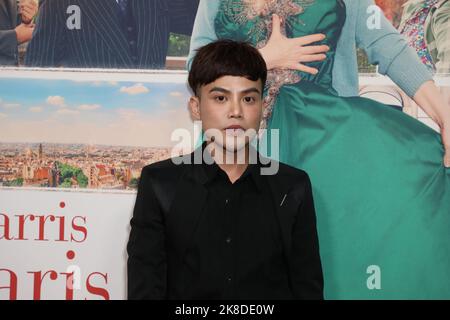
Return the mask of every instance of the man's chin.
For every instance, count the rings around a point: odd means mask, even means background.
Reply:
[[[217,152],[228,153],[237,153],[241,152],[245,153],[246,150],[249,144],[249,140],[244,138],[240,139],[234,139],[230,141],[230,139],[225,139],[225,141],[217,139],[212,142],[210,147],[217,155]]]
[[[249,143],[250,139],[248,137],[242,136],[225,136],[221,141],[217,141],[216,144],[220,146],[225,150],[228,152],[237,152],[241,150],[245,150],[245,149]]]
[[[236,145],[229,145],[227,144],[223,146],[223,148],[226,152],[231,153],[245,152],[246,148],[248,144],[244,142],[244,143]]]

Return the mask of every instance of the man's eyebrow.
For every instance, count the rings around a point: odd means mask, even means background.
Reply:
[[[261,93],[260,90],[255,87],[251,88],[241,91],[243,92],[240,92],[246,94],[254,92],[259,94]]]
[[[208,92],[211,93],[217,91],[217,92],[230,93],[232,92],[224,88],[220,87],[214,87]]]
[[[210,93],[215,92],[230,93],[231,93],[231,91],[221,87],[214,87],[208,92]],[[247,89],[246,89],[240,92],[241,93],[246,94],[250,93],[255,92],[259,94],[260,94],[260,90],[259,90],[255,87]]]

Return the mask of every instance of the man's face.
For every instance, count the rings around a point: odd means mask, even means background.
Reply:
[[[208,140],[212,139],[217,146],[227,150],[229,152],[235,152],[245,147],[255,136],[258,130],[262,116],[262,85],[261,80],[255,81],[250,80],[244,77],[234,76],[224,76],[207,85],[203,86],[199,89],[199,97],[192,97],[190,101],[190,107],[193,118],[202,121],[202,127],[206,134]]]

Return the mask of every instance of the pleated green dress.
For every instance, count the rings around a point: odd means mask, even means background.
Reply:
[[[312,64],[320,69],[316,76],[284,70],[270,72],[266,95],[268,129],[280,129],[280,161],[306,171],[311,178],[316,208],[321,255],[324,273],[325,299],[450,299],[450,170],[444,167],[442,161],[444,151],[439,134],[420,122],[399,111],[369,99],[356,97],[348,98],[339,97],[331,87],[333,61],[337,43],[345,18],[345,8],[342,1],[330,0],[282,0],[270,2],[264,12],[257,12],[242,1],[228,0],[223,2],[215,19],[217,37],[251,42],[258,47],[264,46],[271,31],[271,14],[277,12],[284,20],[284,31],[289,38],[324,32],[328,36],[324,42],[331,47],[326,61]]]

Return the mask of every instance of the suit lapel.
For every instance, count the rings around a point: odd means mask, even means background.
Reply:
[[[84,0],[83,3],[82,9],[86,14],[87,18],[90,19],[93,26],[109,48],[112,54],[114,54],[126,65],[131,66],[132,62],[129,51],[127,40],[120,26],[117,16],[118,3],[114,0],[100,0],[102,1]]]
[[[207,179],[206,174],[201,165],[193,164],[201,159],[203,151],[201,146],[191,154],[184,157],[192,164],[187,165],[176,191],[172,202],[173,206],[170,208],[167,216],[166,225],[168,232],[174,235],[174,239],[173,248],[179,249],[178,255],[184,260],[185,253],[192,240],[192,237],[205,206],[208,192],[204,184]]]
[[[296,214],[296,210],[298,203],[294,198],[291,192],[291,185],[286,183],[282,183],[279,175],[275,175],[271,176],[267,176],[270,188],[272,192],[275,205],[276,209],[276,213],[278,220],[281,232],[282,238],[283,243],[287,257],[289,257],[291,251],[292,237],[292,226],[293,226]]]
[[[171,234],[176,235],[174,238],[175,239],[174,248],[179,248],[180,252],[179,253],[183,260],[190,243],[192,242],[193,235],[204,208],[207,197],[207,191],[205,187],[193,180],[183,180],[179,185],[178,189],[174,198],[173,207],[170,211],[166,226]],[[177,220],[171,220],[172,217]]]

